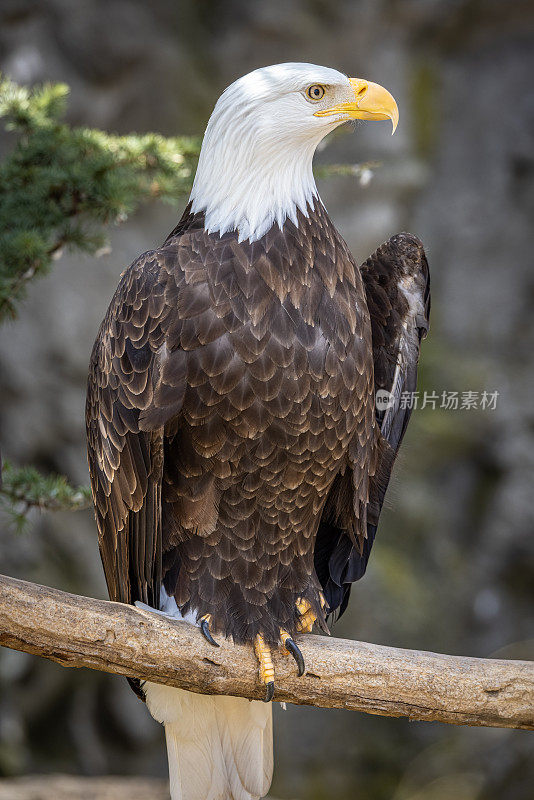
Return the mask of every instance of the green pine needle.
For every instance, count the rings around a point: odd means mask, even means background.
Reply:
[[[13,316],[29,281],[48,272],[54,256],[66,246],[94,253],[105,244],[105,226],[124,221],[140,204],[157,198],[177,204],[189,190],[195,171],[201,141],[194,137],[165,138],[156,134],[117,136],[86,128],[73,128],[62,121],[69,89],[61,84],[44,86],[33,89],[19,86],[7,79],[0,79],[0,116],[6,129],[12,133],[13,148],[0,164],[0,319]]]
[[[17,530],[23,529],[27,520],[28,512],[32,509],[56,511],[75,511],[89,507],[91,502],[91,493],[88,487],[70,485],[64,476],[54,474],[50,475],[43,475],[35,468],[31,466],[16,468],[7,461],[3,466],[2,473],[2,484],[0,488],[0,508],[10,516]]]

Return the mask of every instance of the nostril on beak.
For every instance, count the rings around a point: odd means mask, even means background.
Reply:
[[[367,90],[367,86],[363,86],[358,90],[357,95],[359,97],[363,96]]]

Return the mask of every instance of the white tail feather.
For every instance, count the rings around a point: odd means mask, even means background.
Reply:
[[[165,725],[169,766],[171,800],[257,800],[266,794],[271,782],[273,766],[272,731],[272,705],[235,697],[201,695],[162,685],[146,682],[144,686],[148,707],[153,717]]]

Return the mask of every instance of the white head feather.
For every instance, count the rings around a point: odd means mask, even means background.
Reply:
[[[344,115],[314,116],[316,110],[355,98],[348,77],[333,69],[308,64],[286,63],[255,70],[231,84],[219,98],[207,126],[191,195],[192,212],[206,212],[206,230],[221,234],[231,230],[238,230],[240,240],[256,240],[266,233],[275,222],[281,227],[287,218],[297,222],[297,208],[306,214],[307,204],[319,196],[311,168],[315,149],[324,136],[347,119]],[[324,99],[312,101],[306,94],[308,87],[317,84],[325,88]]]

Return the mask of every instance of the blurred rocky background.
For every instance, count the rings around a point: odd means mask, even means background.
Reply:
[[[475,656],[533,658],[534,538],[534,6],[518,0],[273,0],[263,3],[240,0],[151,0],[2,0],[0,7],[0,69],[18,82],[64,81],[71,86],[69,122],[120,132],[156,130],[166,135],[201,133],[216,99],[226,84],[257,66],[284,61],[311,61],[385,84],[398,100],[402,119],[394,138],[384,124],[360,124],[333,137],[319,155],[320,163],[378,161],[371,183],[365,186],[355,177],[334,177],[320,184],[321,197],[360,261],[393,233],[405,228],[418,234],[426,245],[432,273],[433,308],[431,334],[423,349],[419,389],[439,395],[435,410],[429,402],[412,417],[367,575],[354,589],[351,606],[334,633],[373,642]],[[276,710],[276,769],[272,795],[289,800],[531,800],[534,786],[534,740],[531,733],[456,727],[289,706],[287,712]],[[100,258],[64,255],[47,278],[34,283],[16,321],[0,329],[1,438],[4,457],[66,474],[72,482],[87,483],[83,414],[87,363],[96,331],[122,270],[137,254],[161,242],[177,220],[177,209],[155,204],[112,232],[112,251]],[[163,733],[122,680],[96,672],[70,670],[6,649],[0,653],[0,776],[47,773],[165,777],[166,767]],[[96,597],[106,597],[91,511],[35,517],[21,536],[2,523],[0,534],[1,572]],[[478,408],[441,409],[442,392],[478,392]],[[498,392],[496,408],[479,408],[483,391]]]

